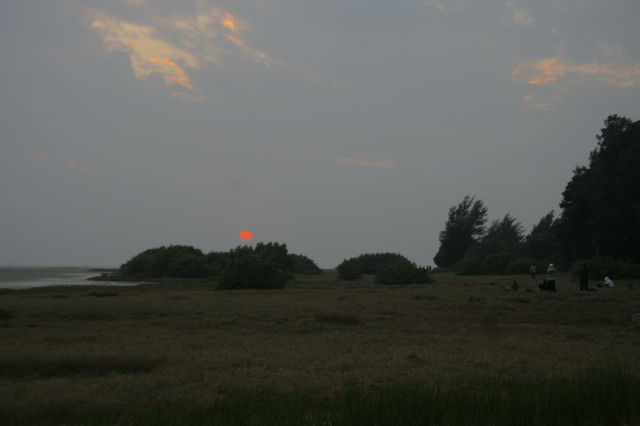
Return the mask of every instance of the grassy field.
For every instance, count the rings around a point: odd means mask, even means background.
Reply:
[[[16,291],[0,290],[0,416],[2,425],[45,424],[270,424],[365,425],[380,424],[640,424],[640,325],[631,321],[631,315],[640,312],[640,280],[619,280],[616,288],[582,293],[568,276],[560,275],[556,294],[540,293],[529,276],[463,277],[435,273],[433,285],[386,287],[375,286],[371,276],[354,283],[341,282],[332,271],[319,276],[300,277],[281,290],[213,291],[211,283],[200,282],[146,285],[133,287],[50,287]],[[515,278],[521,286],[517,293],[502,290]]]

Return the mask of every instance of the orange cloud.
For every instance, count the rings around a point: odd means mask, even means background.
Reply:
[[[191,70],[199,69],[206,63],[221,63],[225,56],[234,57],[244,57],[261,64],[270,70],[286,68],[284,62],[274,59],[267,53],[253,47],[247,40],[243,31],[250,27],[247,21],[215,7],[206,7],[206,2],[197,2],[197,12],[193,14],[175,15],[168,18],[147,17],[143,24],[125,20],[101,11],[92,9],[88,11],[91,29],[99,33],[108,51],[119,51],[128,54],[136,79],[144,79],[153,73],[162,76],[166,85],[171,87],[171,96],[182,99],[203,100],[190,76]],[[293,72],[298,70],[294,67],[290,67]]]
[[[534,85],[548,85],[562,79],[578,80],[583,79],[590,79],[621,88],[636,86],[640,86],[640,65],[623,65],[619,63],[603,64],[596,61],[584,64],[577,64],[573,62],[564,60],[558,57],[553,57],[525,63],[513,69],[512,74],[515,81],[524,82]]]
[[[102,34],[104,43],[109,51],[121,51],[129,55],[131,64],[137,79],[143,79],[153,73],[162,75],[167,85],[177,84],[188,90],[194,90],[193,86],[185,72],[175,61],[178,61],[191,68],[198,68],[200,63],[197,57],[188,51],[165,41],[156,36],[153,27],[135,24],[96,10],[91,11],[93,19],[90,27]]]
[[[396,160],[392,158],[387,157],[381,158],[373,158],[368,155],[361,155],[363,156],[349,157],[339,157],[334,160],[342,163],[349,164],[366,167],[383,168],[390,168],[395,166]]]
[[[229,13],[225,13],[222,22],[223,27],[230,29],[232,31],[236,32],[238,29],[236,25],[234,16]]]
[[[229,34],[225,34],[225,38],[226,38],[237,46],[242,47],[244,44],[245,43],[241,40]]]

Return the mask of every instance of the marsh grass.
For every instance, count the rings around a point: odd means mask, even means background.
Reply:
[[[2,425],[45,424],[158,424],[282,425],[465,424],[519,425],[568,424],[640,424],[640,367],[636,359],[640,349],[640,327],[630,319],[640,303],[639,285],[581,294],[567,277],[559,276],[557,294],[527,293],[527,277],[458,277],[448,274],[434,274],[434,283],[424,286],[377,287],[368,276],[355,283],[338,281],[332,271],[319,276],[300,277],[281,290],[214,291],[208,282],[164,283],[129,287],[89,288],[65,287],[0,292],[0,309],[8,314],[0,323],[0,417]],[[504,293],[502,285],[517,279],[523,291]],[[90,293],[116,292],[117,297],[95,296]]]
[[[333,313],[319,313],[314,315],[315,320],[319,322],[324,323],[339,325],[350,326],[358,325],[361,323],[360,319],[355,316],[351,315],[332,312]]]
[[[469,383],[464,386],[445,388],[418,383],[395,384],[366,389],[355,386],[347,387],[342,394],[315,398],[303,393],[274,394],[266,390],[233,393],[204,406],[195,406],[183,401],[173,401],[166,404],[121,410],[101,409],[90,407],[52,407],[47,410],[42,424],[115,425],[244,425],[266,426],[295,425],[351,425],[355,426],[388,425],[519,425],[526,426],[635,424],[640,418],[640,381],[619,372],[592,372],[580,376],[546,381],[538,379],[486,379]],[[5,418],[6,426],[42,422],[44,417],[25,412],[14,413]]]
[[[78,375],[95,376],[105,375],[113,373],[122,374],[149,373],[155,368],[159,360],[143,357],[118,358],[105,356],[78,356],[63,358],[24,358],[0,360],[0,377],[7,378],[46,377],[58,377]]]

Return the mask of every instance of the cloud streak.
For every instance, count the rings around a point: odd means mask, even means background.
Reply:
[[[200,69],[204,64],[213,63],[221,64],[223,55],[239,54],[261,64],[271,70],[284,64],[280,61],[275,60],[268,54],[248,45],[242,34],[249,26],[248,22],[216,7],[206,8],[201,7],[197,13],[167,18],[152,18],[143,23],[129,21],[96,9],[88,10],[91,21],[90,28],[101,35],[108,52],[118,51],[128,54],[136,79],[143,79],[152,74],[159,74],[170,89],[173,96],[185,99],[197,100],[201,99],[189,71]]]
[[[625,65],[616,62],[608,63],[601,63],[597,61],[581,64],[566,60],[559,57],[552,57],[524,63],[514,68],[511,74],[515,82],[527,82],[532,85],[548,85],[562,81],[574,82],[594,80],[613,86],[623,88],[640,86],[640,65]]]
[[[534,20],[533,16],[522,6],[515,3],[511,0],[506,0],[505,3],[511,15],[510,15],[509,19],[517,24],[522,26],[526,26],[532,24]]]

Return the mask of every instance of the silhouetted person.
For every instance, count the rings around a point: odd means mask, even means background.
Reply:
[[[588,270],[586,264],[583,264],[583,265],[579,272],[580,290],[588,291]]]

